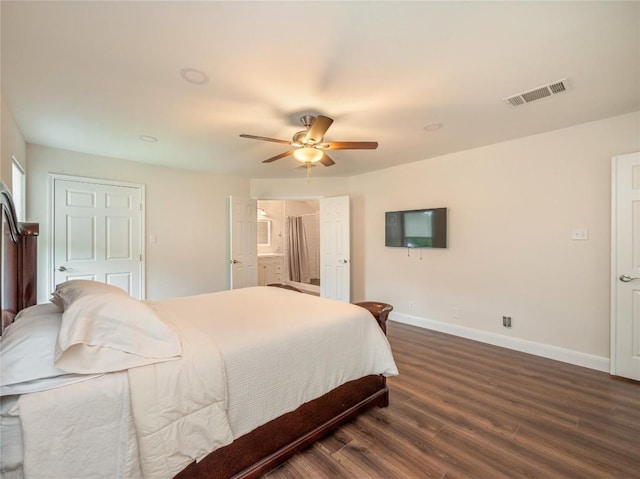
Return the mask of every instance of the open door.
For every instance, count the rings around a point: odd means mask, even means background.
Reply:
[[[320,199],[320,222],[321,238],[320,245],[321,251],[320,272],[321,296],[346,302],[350,302],[350,268],[351,264],[350,257],[350,205],[348,196],[324,198]]]
[[[257,265],[257,201],[250,199],[231,196],[229,204],[230,208],[230,288],[235,289],[258,285]]]

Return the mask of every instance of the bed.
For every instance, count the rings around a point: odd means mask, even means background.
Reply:
[[[32,306],[35,302],[35,247],[38,225],[17,223],[7,188],[2,188],[2,317],[4,326],[11,324],[3,341],[34,315],[36,321],[53,318],[46,326],[60,320],[56,365],[64,365],[73,381],[51,389],[3,396],[2,422],[18,422],[24,445],[20,467],[13,465],[5,477],[21,477],[23,469],[27,477],[51,476],[58,466],[66,477],[97,477],[251,478],[262,475],[318,439],[373,406],[384,407],[389,404],[385,376],[398,374],[383,329],[390,307],[382,303],[367,302],[356,307],[280,288],[260,287],[136,304],[133,308],[144,308],[180,339],[177,343],[145,335],[144,345],[163,344],[162,359],[140,364],[135,362],[123,370],[130,355],[102,361],[114,371],[93,368],[94,349],[78,349],[71,339],[60,347],[62,337],[88,309],[97,308],[112,321],[121,320],[108,315],[119,302],[136,301],[129,298],[92,294],[65,304]],[[17,441],[15,433],[2,434],[3,452]],[[167,412],[192,407],[184,417],[166,419]],[[201,359],[203,350],[217,350],[218,359]],[[218,375],[223,388],[209,385],[209,378]],[[96,427],[102,440],[93,444]],[[83,404],[91,404],[92,410],[83,412]],[[70,422],[84,427],[67,427]],[[328,351],[325,357],[313,356]]]

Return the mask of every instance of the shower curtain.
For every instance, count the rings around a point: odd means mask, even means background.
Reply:
[[[287,249],[288,255],[289,272],[290,280],[298,282],[308,283],[310,280],[308,250],[302,217],[287,217],[288,245]]]

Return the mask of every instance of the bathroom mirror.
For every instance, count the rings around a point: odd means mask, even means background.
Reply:
[[[257,220],[257,242],[258,246],[270,246],[271,242],[271,220]]]

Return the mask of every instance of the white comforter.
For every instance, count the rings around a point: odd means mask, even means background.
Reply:
[[[182,342],[182,360],[164,362],[135,368],[128,370],[132,410],[140,453],[140,463],[144,478],[172,478],[194,460],[199,460],[212,451],[233,441],[233,437],[227,416],[227,382],[224,364],[217,348],[193,323],[201,318],[191,314],[176,314],[157,308],[163,320],[172,325],[179,334]],[[209,315],[205,310],[199,313]]]
[[[278,416],[288,412],[346,382],[370,374],[396,375],[397,371],[385,336],[367,311],[356,306],[275,288],[256,287],[149,303],[167,323],[176,328],[183,342],[183,359],[129,370],[128,374],[116,373],[54,390],[26,395],[20,399],[20,414],[23,424],[25,451],[24,471],[27,478],[60,477],[159,478],[172,477],[189,463]],[[53,438],[58,440],[61,449],[48,447]],[[95,421],[96,403],[100,413]],[[128,415],[129,396],[131,411]]]
[[[152,303],[156,310],[175,315],[186,314],[195,326],[217,344],[225,363],[229,388],[229,419],[234,437],[238,437],[275,418],[351,380],[371,374],[396,375],[397,369],[386,337],[368,311],[355,305],[271,287],[255,287],[174,299]]]
[[[22,425],[24,450],[23,461],[24,478],[40,478],[69,479],[78,478],[107,479],[122,478],[137,479],[142,477],[139,464],[138,445],[130,409],[129,386],[125,371],[106,375],[90,380],[59,388],[20,396],[19,412]]]
[[[108,479],[123,478],[134,479],[141,478],[168,479],[174,476],[190,463],[233,440],[227,417],[227,383],[224,366],[217,348],[188,320],[178,320],[170,314],[163,314],[163,319],[179,332],[182,343],[182,359],[134,368],[65,387],[21,396],[19,402],[25,448],[23,470],[26,478],[103,478]]]

